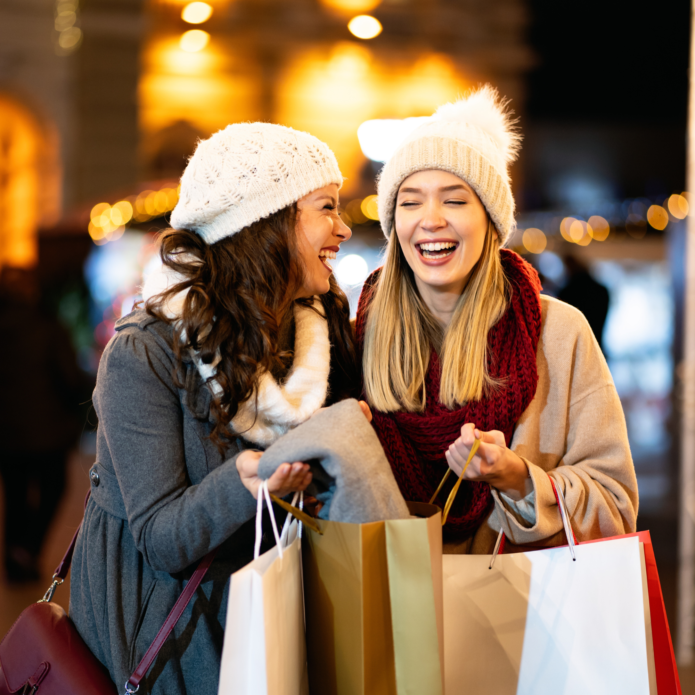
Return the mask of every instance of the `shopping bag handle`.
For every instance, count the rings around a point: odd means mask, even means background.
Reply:
[[[272,506],[271,498],[268,489],[268,480],[263,480],[258,490],[256,524],[256,533],[254,551],[254,559],[258,559],[260,555],[260,550],[262,538],[262,515],[263,499],[265,498],[277,547],[278,547],[279,557],[283,558],[283,550]]]
[[[291,522],[294,517],[288,513],[280,535],[281,541],[286,548],[287,543],[287,539],[289,532]],[[303,492],[295,492],[291,504],[292,507],[297,507],[297,502],[299,501],[298,509],[303,510],[304,502],[304,493]],[[302,538],[302,523],[299,521],[298,537]]]
[[[568,541],[568,545],[573,561],[576,561],[575,547],[578,543],[570,522],[570,517],[562,491],[558,488],[552,477],[548,476],[558,505],[566,537]],[[503,552],[506,539],[503,528],[498,535],[496,543],[490,560],[489,569],[492,569],[497,555]]]
[[[285,501],[270,493],[270,499],[303,524],[320,535],[323,535],[323,532],[317,523],[315,519],[302,510],[302,507],[298,508],[292,504]]]
[[[480,445],[480,440],[476,438],[472,446],[465,464],[457,481],[450,493],[444,506],[442,513],[442,526],[446,523],[449,513],[459,489],[465,472],[468,466],[475,455]],[[450,467],[446,472],[440,483],[429,502],[429,504],[433,504],[452,470]]]

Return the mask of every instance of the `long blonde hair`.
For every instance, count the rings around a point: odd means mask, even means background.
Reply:
[[[498,234],[489,222],[482,253],[457,304],[449,326],[445,330],[424,303],[416,286],[413,273],[404,256],[394,228],[389,240],[386,259],[370,306],[365,330],[363,363],[364,385],[368,402],[381,412],[401,411],[423,412],[426,402],[425,378],[433,346],[439,352],[441,365],[440,402],[451,409],[479,399],[501,385],[489,373],[487,366],[488,333],[505,311],[507,303],[507,281],[501,265]]]

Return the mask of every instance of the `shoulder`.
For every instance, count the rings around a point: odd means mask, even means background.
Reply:
[[[593,336],[591,329],[584,315],[580,310],[561,300],[541,294],[542,333],[546,336],[562,337],[565,344],[568,339],[575,338]]]
[[[136,309],[116,323],[115,334],[108,343],[101,358],[99,369],[99,380],[105,380],[124,379],[128,381],[142,379],[153,374],[168,385],[173,383],[172,375],[176,364],[176,360],[173,349],[173,330],[170,325],[150,315],[143,309]]]
[[[552,382],[561,383],[566,382],[571,402],[578,401],[594,390],[608,386],[613,386],[613,381],[604,356],[590,326],[581,311],[562,301],[545,295],[541,295],[542,327],[538,350],[539,376],[544,373]]]

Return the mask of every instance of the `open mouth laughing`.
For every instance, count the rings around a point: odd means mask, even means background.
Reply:
[[[428,241],[424,241],[416,244],[416,247],[421,256],[425,259],[430,260],[440,260],[446,258],[454,253],[459,244],[457,242],[447,241],[440,241],[434,242]]]
[[[319,253],[319,258],[324,265],[328,270],[332,272],[332,267],[328,260],[335,260],[337,256],[338,247],[328,247],[323,249]]]

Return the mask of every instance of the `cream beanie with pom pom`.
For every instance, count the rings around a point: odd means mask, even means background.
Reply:
[[[179,201],[171,215],[170,224],[173,228],[190,230],[199,234],[208,244],[212,244],[292,204],[313,191],[333,183],[341,187],[343,179],[334,154],[326,144],[310,134],[280,125],[258,122],[230,125],[199,143],[182,176]]]
[[[461,178],[473,188],[488,212],[499,234],[501,246],[508,240],[514,228],[514,201],[511,190],[508,166],[515,159],[519,149],[521,137],[514,128],[515,123],[507,109],[507,102],[499,99],[497,91],[488,84],[460,100],[440,107],[432,117],[416,129],[406,138],[383,168],[378,181],[378,202],[379,216],[385,235],[389,237],[393,226],[396,197],[401,184],[407,177],[416,172],[429,169],[445,170]]]

